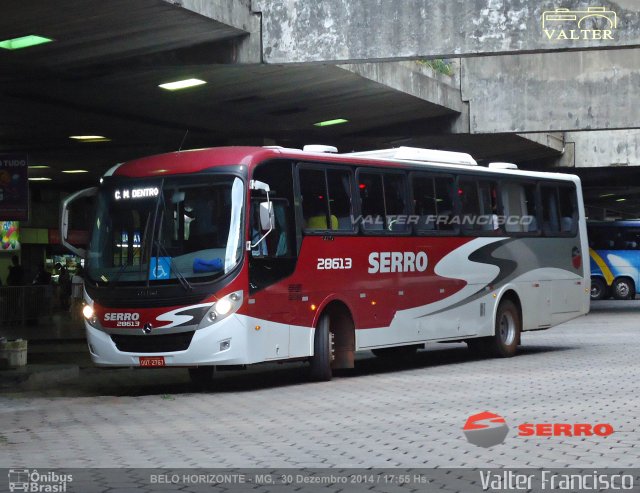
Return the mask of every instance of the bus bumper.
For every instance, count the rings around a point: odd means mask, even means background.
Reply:
[[[289,326],[250,318],[242,315],[235,314],[209,326],[195,331],[189,347],[182,351],[157,353],[137,352],[124,352],[119,350],[109,334],[85,322],[89,350],[94,363],[99,366],[144,366],[139,358],[160,357],[162,364],[155,364],[151,366],[162,366],[185,367],[211,365],[246,365],[271,360],[284,359],[288,357]],[[265,344],[265,336],[270,341],[276,341],[276,351],[271,350],[269,343]],[[264,332],[255,330],[257,324],[266,325]],[[154,335],[136,335],[141,341]],[[281,350],[277,340],[282,342],[282,352]]]

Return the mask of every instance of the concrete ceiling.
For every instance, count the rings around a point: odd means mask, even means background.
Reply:
[[[57,183],[74,184],[91,181],[115,163],[140,156],[183,148],[236,144],[273,144],[298,146],[309,143],[334,144],[344,151],[396,145],[431,145],[438,148],[464,150],[482,158],[517,160],[526,156],[544,157],[550,150],[514,135],[478,136],[442,135],[457,113],[330,65],[230,65],[233,39],[246,33],[177,7],[162,0],[4,0],[0,22],[0,40],[36,33],[56,40],[52,43],[15,51],[0,50],[0,152],[28,152],[31,164],[51,166],[49,170],[32,170],[32,176],[49,176]],[[173,93],[158,88],[158,84],[190,77],[204,79],[207,85]],[[111,142],[88,144],[69,140],[69,135],[107,135]],[[312,123],[333,118],[348,118],[349,124],[319,128]],[[90,169],[88,175],[60,175],[61,169]]]

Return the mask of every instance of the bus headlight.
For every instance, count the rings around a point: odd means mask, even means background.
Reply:
[[[242,304],[243,296],[243,291],[236,291],[225,296],[216,301],[211,307],[201,322],[199,328],[203,328],[219,321],[236,312]]]
[[[89,305],[85,305],[82,310],[82,312],[84,316],[87,320],[91,319],[93,317],[94,313],[93,307]]]
[[[225,297],[215,303],[214,308],[216,313],[221,316],[227,315],[231,310],[233,307],[232,303],[229,299]]]
[[[85,304],[82,310],[83,315],[87,321],[91,326],[95,327],[97,322],[97,317],[94,310],[92,305],[86,304]]]

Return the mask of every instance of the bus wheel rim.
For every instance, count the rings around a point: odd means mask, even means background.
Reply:
[[[617,287],[618,294],[623,297],[627,296],[629,294],[629,290],[627,285],[624,283],[620,283]]]
[[[515,338],[516,328],[515,321],[511,313],[502,313],[499,323],[499,330],[501,341],[506,345],[511,345]]]

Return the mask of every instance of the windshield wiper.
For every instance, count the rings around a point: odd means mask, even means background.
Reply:
[[[158,238],[153,240],[153,244],[156,248],[156,268],[157,270],[159,254],[161,252],[163,256],[169,258],[170,265],[182,287],[186,290],[191,290],[194,288],[177,267],[172,255],[171,256],[161,242],[161,238],[164,218],[165,214],[165,205],[163,200],[163,205],[157,229],[158,233]]]

